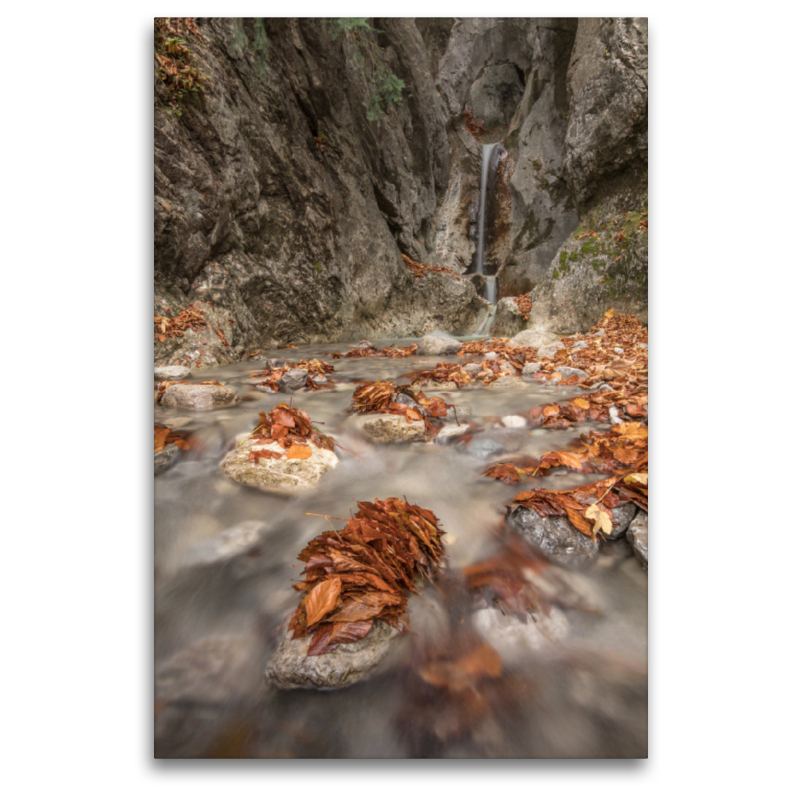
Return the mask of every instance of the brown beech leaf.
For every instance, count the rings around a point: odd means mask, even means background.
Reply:
[[[320,621],[323,617],[337,606],[342,588],[342,580],[338,577],[334,577],[315,586],[309,593],[305,602],[307,626],[311,626]]]

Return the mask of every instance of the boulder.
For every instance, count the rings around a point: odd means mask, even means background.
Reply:
[[[173,407],[186,408],[202,411],[207,411],[235,406],[239,403],[239,397],[235,391],[223,385],[193,384],[176,384],[168,387],[162,396],[160,401],[162,405]]]
[[[270,369],[280,369],[286,366],[287,360],[284,358],[270,358],[266,360],[266,366]]]
[[[563,344],[559,341],[555,341],[538,348],[536,355],[541,358],[554,358],[557,352],[563,348]]]
[[[174,380],[183,380],[191,376],[192,372],[190,368],[183,366],[164,366],[164,367],[154,367],[154,379],[159,382],[165,380],[171,381]]]
[[[468,363],[463,366],[464,371],[473,376],[473,377],[483,370],[482,364],[474,363]]]
[[[306,445],[311,449],[311,456],[306,459],[280,459],[264,458],[256,462],[248,460],[251,450],[270,450],[283,453],[283,448],[277,443],[262,445],[251,444],[253,440],[248,439],[224,458],[220,465],[224,473],[234,480],[247,486],[267,492],[285,495],[293,495],[302,493],[317,484],[325,473],[337,466],[339,460],[335,453],[327,449],[318,447],[310,443]]]
[[[388,653],[400,631],[380,621],[375,621],[369,634],[356,642],[339,645],[332,653],[316,656],[307,656],[311,636],[293,640],[291,631],[286,632],[276,652],[268,663],[265,675],[267,682],[281,689],[323,689],[332,690],[346,688],[364,680],[374,674]]]
[[[555,371],[559,372],[564,380],[565,379],[573,376],[577,376],[580,379],[588,377],[588,373],[580,369],[569,366],[563,365],[561,366],[556,366]]]
[[[648,569],[648,515],[645,511],[640,510],[637,516],[629,525],[626,536],[633,548],[634,553],[645,569]]]
[[[616,506],[612,512],[612,531],[604,536],[608,540],[617,540],[623,538],[629,528],[629,526],[636,515],[637,507],[632,503],[624,503]]]
[[[552,343],[558,341],[558,337],[554,333],[532,330],[528,329],[521,332],[516,335],[507,343],[509,347],[516,348],[539,348]]]
[[[528,424],[528,420],[522,416],[514,415],[510,415],[502,418],[502,424],[507,428],[525,428]]]
[[[408,422],[404,416],[389,414],[376,414],[363,417],[361,428],[364,434],[370,441],[381,444],[403,443],[424,440],[426,433],[426,426],[423,420]]]
[[[279,389],[283,392],[291,392],[300,390],[305,387],[309,375],[308,370],[296,368],[287,371],[281,378],[279,382]]]
[[[420,340],[418,348],[417,355],[441,355],[456,354],[460,350],[462,343],[458,340],[448,336],[440,335],[426,335]]]

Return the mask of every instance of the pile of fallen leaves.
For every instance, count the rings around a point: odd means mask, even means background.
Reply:
[[[448,268],[424,264],[414,261],[402,253],[401,256],[407,266],[414,274],[417,279],[424,277],[430,273],[437,273],[448,274],[460,279],[465,280],[462,275]]]
[[[626,475],[632,473],[646,473],[648,462],[648,427],[636,422],[616,424],[610,431],[602,433],[594,431],[582,434],[569,450],[560,450],[547,453],[539,459],[527,457],[510,462],[497,463],[484,470],[483,475],[497,479],[507,484],[512,484],[546,475],[553,469],[563,467],[575,472]]]
[[[174,444],[180,449],[185,451],[190,449],[189,443],[184,437],[177,433],[175,433],[169,428],[154,424],[154,452],[159,452],[165,449],[168,444]]]
[[[361,414],[394,414],[406,417],[408,423],[424,419],[428,433],[434,433],[441,425],[451,406],[438,397],[427,397],[423,391],[414,392],[409,385],[398,387],[390,381],[380,381],[361,385],[355,390],[349,411]],[[398,401],[398,395],[406,395],[420,408]]]
[[[154,323],[155,329],[154,342],[163,342],[170,338],[183,337],[186,328],[197,331],[209,326],[204,317],[205,311],[197,310],[191,305],[175,317],[170,317],[154,315]]]
[[[497,360],[481,361],[481,370],[474,374],[468,372],[464,369],[465,365],[448,362],[440,362],[432,369],[419,369],[408,372],[401,376],[410,380],[414,383],[426,383],[430,382],[441,383],[452,382],[456,384],[459,389],[471,382],[482,381],[485,386],[506,375],[517,375],[525,364],[521,366],[512,362],[513,371],[508,368],[506,363]]]
[[[513,298],[522,316],[524,321],[529,321],[531,309],[532,307],[532,303],[530,295],[524,294]]]
[[[615,476],[567,490],[536,489],[516,495],[513,504],[533,509],[541,516],[566,516],[573,527],[585,535],[594,539],[599,532],[610,533],[613,526],[611,513],[619,503],[632,502],[647,512],[648,508],[647,482],[649,477],[646,473],[629,473],[623,476]]]
[[[287,361],[284,366],[259,372],[250,373],[251,378],[261,377],[265,379],[258,385],[267,386],[275,392],[279,391],[279,382],[285,373],[293,369],[305,369],[309,374],[304,391],[316,390],[324,387],[315,382],[314,378],[319,378],[334,371],[333,365],[318,359],[311,360],[302,360],[295,362]]]
[[[283,448],[284,453],[267,449],[251,450],[249,460],[257,463],[261,459],[308,459],[313,454],[309,444],[333,451],[335,444],[333,439],[318,432],[312,423],[307,413],[297,408],[293,408],[283,402],[276,405],[270,413],[259,411],[259,423],[244,441],[254,446],[268,445],[275,442]]]
[[[336,352],[330,354],[333,359],[364,357],[375,357],[379,356],[383,357],[396,358],[412,356],[417,353],[418,345],[415,343],[406,347],[397,347],[390,345],[389,347],[381,349],[376,347],[370,343],[356,346],[344,354]]]
[[[373,503],[358,502],[359,512],[348,520],[343,530],[325,532],[311,541],[297,557],[306,564],[303,581],[293,587],[305,593],[289,624],[294,639],[312,636],[307,655],[314,656],[329,653],[339,644],[357,641],[369,633],[376,619],[398,628],[407,609],[407,592],[419,593],[414,580],[423,574],[430,580],[434,571],[439,567],[443,554],[439,521],[432,512],[395,497]]]
[[[184,380],[180,381],[172,381],[164,380],[159,383],[155,395],[156,402],[160,402],[162,396],[169,387],[173,385],[223,385],[217,380],[194,382]]]

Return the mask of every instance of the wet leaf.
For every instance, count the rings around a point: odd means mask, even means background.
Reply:
[[[338,577],[334,577],[315,586],[308,594],[305,603],[307,626],[313,626],[338,605],[343,581]]]
[[[286,451],[285,455],[286,459],[293,459],[304,460],[310,458],[312,454],[312,450],[309,446],[301,444],[294,444]]]

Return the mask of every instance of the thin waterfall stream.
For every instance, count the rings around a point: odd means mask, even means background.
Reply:
[[[493,154],[497,143],[482,144],[481,184],[480,188],[478,222],[478,238],[476,254],[476,274],[485,275],[484,262],[486,231],[486,201],[489,172]],[[484,297],[492,306],[489,313],[476,333],[480,335],[488,334],[495,318],[496,312],[496,276],[486,276],[484,292]]]

